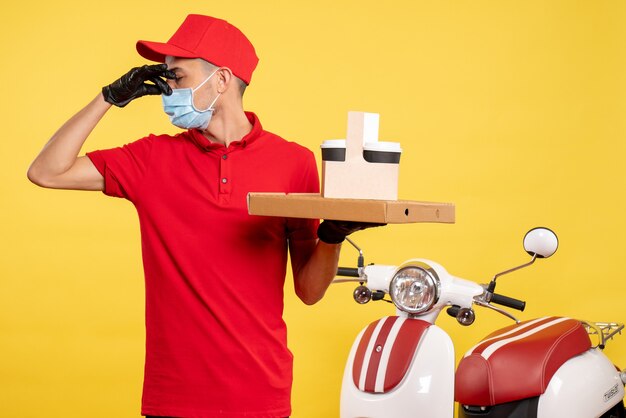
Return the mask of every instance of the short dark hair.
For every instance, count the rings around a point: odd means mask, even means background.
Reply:
[[[234,77],[237,83],[238,88],[239,90],[240,96],[244,96],[243,95],[248,85],[241,79],[233,74]],[[203,62],[206,68],[208,73],[212,73],[214,71],[219,68],[219,67],[203,59],[201,59]]]

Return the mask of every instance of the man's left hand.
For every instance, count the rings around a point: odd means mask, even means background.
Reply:
[[[387,225],[383,223],[372,223],[349,221],[325,220],[319,225],[317,232],[318,238],[323,242],[330,244],[338,244],[343,242],[347,236],[357,231],[373,227],[377,227]]]

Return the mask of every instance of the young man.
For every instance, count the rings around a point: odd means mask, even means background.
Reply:
[[[105,195],[126,198],[136,206],[140,221],[146,290],[146,354],[142,414],[149,416],[196,417],[285,417],[291,413],[292,356],[286,345],[286,328],[282,318],[287,249],[291,256],[296,293],[307,305],[320,301],[336,272],[341,241],[350,233],[368,226],[363,224],[248,216],[246,200],[247,192],[318,192],[319,183],[315,159],[310,150],[263,130],[256,114],[243,111],[242,95],[259,60],[251,43],[238,29],[222,19],[190,14],[167,43],[139,41],[136,48],[144,58],[163,63],[135,68],[110,85],[55,133],[29,168],[28,177],[34,184],[50,188],[104,191]],[[117,148],[78,154],[86,138],[113,104],[121,108],[137,97],[162,94],[164,109],[173,124],[186,130],[176,135],[151,135]]]

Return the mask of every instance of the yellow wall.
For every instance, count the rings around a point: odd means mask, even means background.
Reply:
[[[99,89],[142,61],[133,49],[137,39],[166,40],[188,12],[222,16],[241,28],[255,44],[261,60],[245,99],[246,108],[257,112],[265,128],[317,151],[321,140],[344,136],[348,109],[381,113],[381,140],[400,141],[404,150],[401,166],[400,198],[457,203],[457,225],[395,225],[356,234],[369,262],[396,264],[413,257],[427,257],[442,263],[452,274],[483,282],[496,272],[527,260],[520,241],[528,228],[544,224],[558,232],[561,246],[555,257],[500,281],[500,291],[529,301],[523,319],[556,314],[595,320],[626,321],[626,283],[624,269],[626,214],[626,4],[622,1],[378,1],[239,1],[223,2],[120,0],[101,2],[62,0],[50,2],[26,0],[3,5],[0,29],[2,139],[0,143],[0,220],[0,417],[138,417],[143,363],[143,290],[137,218],[131,204],[96,193],[42,190],[27,182],[25,173],[30,162],[57,127],[98,93]],[[295,352],[294,417],[337,417],[340,382],[345,357],[356,333],[372,319],[394,312],[388,304],[358,306],[351,300],[352,285],[336,285],[316,307],[302,306],[288,284],[286,307],[291,349]],[[111,111],[89,139],[83,151],[120,145],[149,133],[174,132],[161,109],[160,100],[154,96]],[[495,313],[479,310],[476,325],[463,329],[446,316],[440,321],[463,352],[480,337],[509,322]],[[605,350],[617,363],[626,368],[626,338],[620,337]],[[341,264],[354,264],[356,254],[346,247]]]

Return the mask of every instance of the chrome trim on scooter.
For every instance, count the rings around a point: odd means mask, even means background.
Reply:
[[[361,248],[352,240],[348,237],[346,237],[346,241],[347,241],[357,250],[359,254],[357,266],[358,270],[360,276],[363,276],[364,266],[364,254]]]
[[[612,339],[616,335],[620,335],[622,330],[624,329],[624,324],[620,323],[610,322],[602,322],[580,321],[586,329],[589,335],[598,335],[599,343],[591,348],[600,348],[600,351],[604,349],[607,341]]]
[[[390,296],[393,303],[398,309],[405,312],[410,315],[422,315],[430,311],[438,302],[441,296],[441,280],[436,270],[430,265],[422,261],[415,260],[411,260],[398,267],[389,284],[389,288],[387,292]],[[410,269],[415,269],[423,271],[435,292],[433,299],[428,306],[418,309],[409,309],[405,306],[402,306],[399,302],[395,300],[394,291],[393,291],[398,275],[405,270],[409,270]]]
[[[494,276],[492,280],[494,283],[498,277],[508,274],[521,269],[527,267],[531,265],[535,262],[537,258],[537,254],[533,254],[531,261],[513,268],[507,270],[499,273]]]

